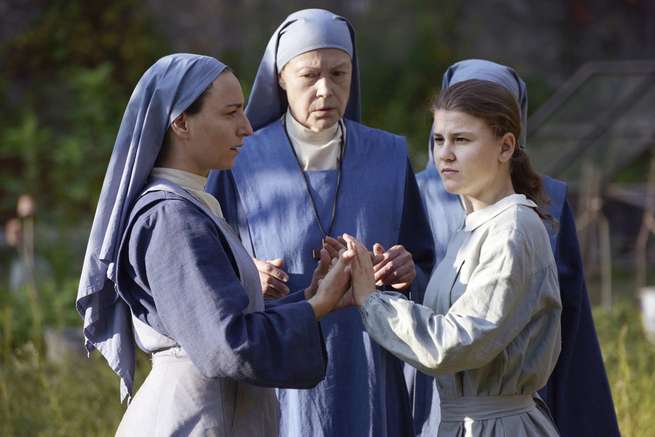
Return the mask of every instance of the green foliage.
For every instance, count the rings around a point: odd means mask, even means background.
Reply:
[[[90,359],[72,353],[64,362],[55,364],[46,360],[46,347],[43,335],[43,327],[56,328],[81,325],[73,304],[77,287],[77,278],[59,284],[51,283],[40,283],[37,288],[37,299],[29,299],[26,290],[11,293],[0,288],[0,435],[9,437],[18,436],[113,436],[125,408],[119,401],[119,380],[106,364],[105,360],[95,352]],[[142,353],[138,356],[137,387],[142,382],[148,371],[149,364]],[[79,349],[83,348],[80,338]]]
[[[445,70],[456,59],[452,47],[455,40],[455,24],[459,6],[457,1],[451,0],[440,2],[421,0],[414,3],[415,12],[413,16],[404,16],[406,23],[402,22],[403,18],[398,16],[396,6],[387,4],[376,7],[375,15],[367,18],[365,25],[355,27],[361,30],[358,35],[363,96],[364,123],[406,136],[414,168],[418,171],[424,168],[427,157],[427,143],[432,120],[430,109],[431,100],[441,87],[441,76]],[[388,26],[392,21],[395,26]]]
[[[36,16],[33,26],[0,48],[6,63],[6,73],[0,82],[0,91],[3,95],[0,108],[7,116],[0,120],[0,165],[4,166],[0,179],[0,191],[3,195],[0,211],[10,212],[17,195],[26,192],[35,195],[47,219],[73,223],[93,210],[124,107],[136,80],[153,61],[167,51],[158,35],[154,32],[141,3],[133,0],[119,0],[108,3],[57,0],[47,3]]]
[[[621,301],[608,310],[597,308],[594,313],[594,317],[603,353],[621,431],[623,436],[628,437],[632,436],[636,437],[644,435],[644,430],[655,429],[655,371],[655,345],[647,341],[642,327],[638,308],[633,302]]]

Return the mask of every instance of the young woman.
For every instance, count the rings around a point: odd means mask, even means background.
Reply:
[[[77,302],[83,320],[88,349],[98,348],[121,379],[122,396],[132,393],[135,342],[153,357],[153,369],[130,404],[116,435],[147,435],[260,436],[277,434],[279,408],[273,389],[265,387],[313,387],[324,377],[326,364],[325,348],[318,320],[337,305],[347,286],[349,256],[343,253],[331,266],[328,252],[324,249],[311,286],[268,309],[264,306],[257,269],[230,226],[224,221],[219,203],[203,190],[209,170],[230,168],[246,136],[253,132],[243,112],[243,95],[238,81],[227,67],[212,57],[176,53],[158,60],[139,80],[125,112],[104,182],[86,254]]]
[[[572,209],[567,201],[567,184],[542,174],[544,189],[549,199],[548,210],[553,226],[546,225],[557,267],[562,304],[561,327],[562,348],[557,364],[546,385],[539,392],[549,408],[560,434],[565,437],[619,437],[619,433],[610,390],[591,313]],[[429,142],[429,161],[424,170],[416,175],[434,238],[437,263],[445,254],[447,244],[464,220],[465,212],[459,197],[446,191],[433,159],[431,138]],[[524,81],[511,67],[480,59],[466,59],[452,65],[443,73],[442,90],[464,80],[475,79],[492,81],[506,88],[519,103],[522,123],[519,143],[525,148],[527,138],[528,90]],[[438,416],[429,414],[433,403],[438,403],[438,396],[431,377],[411,369],[406,374],[413,383],[413,418],[418,437],[434,436],[438,428]]]
[[[441,398],[440,436],[557,436],[557,431],[536,392],[546,383],[560,352],[560,321],[561,307],[556,268],[546,230],[542,221],[544,202],[543,186],[519,143],[521,123],[516,99],[503,87],[490,81],[468,80],[453,85],[440,94],[433,105],[434,125],[434,158],[447,192],[460,195],[467,208],[465,224],[450,241],[444,258],[432,274],[422,306],[392,292],[376,293],[373,270],[365,248],[354,239],[348,237],[348,243],[358,254],[352,265],[352,282],[355,301],[360,308],[366,330],[380,344],[406,362],[433,376]]]

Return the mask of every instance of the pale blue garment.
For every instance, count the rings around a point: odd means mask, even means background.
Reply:
[[[147,70],[136,85],[125,111],[105,176],[86,251],[76,302],[77,309],[84,320],[84,332],[87,350],[98,349],[111,367],[121,378],[121,400],[131,393],[135,363],[134,338],[132,333],[130,311],[124,301],[119,298],[115,290],[115,265],[118,246],[125,230],[125,224],[131,205],[142,191],[157,158],[167,130],[171,122],[199,97],[227,66],[213,58],[189,54],[174,54],[162,58]]]
[[[255,131],[280,118],[286,111],[288,106],[285,93],[278,85],[278,74],[289,60],[296,56],[311,50],[330,48],[341,49],[350,55],[352,60],[352,74],[350,94],[344,117],[359,122],[361,110],[359,91],[359,72],[354,39],[354,31],[350,23],[344,18],[322,9],[305,9],[289,15],[273,34],[268,43],[257,72],[246,110],[246,115]]]
[[[373,342],[365,332],[356,309],[346,309],[326,316],[321,323],[328,353],[328,366],[325,380],[312,390],[279,390],[282,414],[280,436],[382,436],[411,435],[411,418],[401,363]],[[216,194],[225,210],[227,220],[240,229],[241,237],[254,256],[264,259],[283,258],[288,275],[291,290],[309,282],[316,262],[312,258],[312,249],[320,247],[322,234],[313,216],[304,180],[280,121],[276,121],[248,138],[233,170],[214,174],[208,182],[208,190]],[[415,257],[417,269],[416,287],[420,287],[432,263],[432,247],[417,188],[407,162],[406,146],[402,138],[346,120],[347,135],[342,178],[333,235],[349,232],[370,246],[377,241],[387,248],[394,244],[404,244]],[[329,223],[337,176],[336,170],[306,172],[322,223]]]
[[[319,248],[323,235],[316,222],[305,186],[305,180],[296,160],[281,121],[287,109],[286,93],[278,86],[278,73],[289,59],[307,51],[322,48],[338,48],[352,56],[352,77],[350,95],[343,119],[346,126],[345,154],[342,158],[343,169],[332,236],[347,232],[363,240],[369,246],[378,241],[386,248],[401,243],[414,255],[417,273],[411,292],[422,293],[433,262],[433,251],[429,228],[407,156],[405,140],[395,135],[359,124],[360,116],[359,73],[353,28],[345,19],[325,10],[309,9],[291,14],[271,37],[261,61],[246,111],[256,133],[248,138],[232,172],[212,172],[206,189],[218,197],[225,210],[226,220],[239,229],[243,243],[255,257],[267,259],[283,258],[291,289],[309,282],[316,262],[312,257],[312,250]],[[279,390],[282,414],[280,435],[285,437],[306,436],[403,436],[412,434],[409,401],[404,385],[401,363],[373,342],[364,331],[358,313],[351,309],[331,314],[321,321],[329,357],[326,379],[313,390]],[[322,223],[326,229],[330,221],[338,170],[304,171]]]

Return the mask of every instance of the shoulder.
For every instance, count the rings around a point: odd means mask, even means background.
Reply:
[[[550,258],[551,251],[549,239],[545,226],[542,220],[534,209],[525,205],[513,205],[502,212],[493,219],[487,235],[499,244],[503,246],[508,250],[515,253],[522,258],[533,260],[539,264],[542,264]]]
[[[544,229],[543,223],[541,219],[534,208],[526,205],[514,204],[503,210],[490,220],[490,228],[495,232],[503,235],[529,233],[540,229]]]
[[[277,119],[265,126],[257,130],[250,136],[245,138],[243,142],[253,142],[260,141],[272,135],[277,135],[283,132],[282,124],[279,119]]]
[[[180,196],[169,192],[158,191],[144,195],[136,205],[132,215],[132,234],[150,233],[154,232],[177,237],[193,236],[202,233],[206,235],[207,231],[214,231],[216,227],[211,218],[194,204]]]
[[[405,138],[401,136],[381,129],[373,128],[352,120],[346,119],[346,129],[355,133],[358,137],[375,139],[377,141],[383,141],[397,146],[406,148],[407,144]]]

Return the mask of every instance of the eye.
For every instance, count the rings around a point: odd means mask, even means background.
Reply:
[[[434,139],[434,144],[437,146],[442,146],[444,142],[444,138],[443,137],[439,135],[435,135],[433,141]]]
[[[457,142],[455,143],[465,143],[469,142],[469,139],[464,137],[456,137],[455,141]]]

